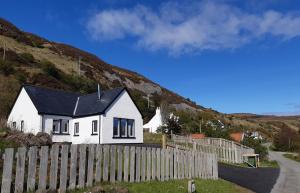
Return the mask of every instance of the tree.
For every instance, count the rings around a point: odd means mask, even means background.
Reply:
[[[171,133],[176,134],[180,134],[182,130],[182,128],[179,122],[179,117],[178,117],[174,115],[172,117],[171,115],[167,121],[166,125],[164,125],[157,129],[157,132],[160,133],[160,132],[163,133],[170,135]]]
[[[262,141],[257,139],[254,139],[254,137],[245,137],[243,141],[242,140],[242,144],[251,148],[253,148],[256,154],[259,154],[259,157],[262,159],[266,159],[266,158],[268,154],[268,152],[267,147],[266,147],[262,145]]]
[[[282,127],[278,133],[274,135],[273,142],[274,146],[276,150],[285,151],[299,151],[300,149],[300,135],[294,130],[285,125],[286,126]]]

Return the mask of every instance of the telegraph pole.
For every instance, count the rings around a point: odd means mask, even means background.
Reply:
[[[79,55],[78,64],[78,74],[80,77],[81,73],[81,61],[82,57],[80,56]]]
[[[4,41],[2,42],[3,44],[3,59],[2,57],[3,61],[5,61],[6,53],[6,45]]]

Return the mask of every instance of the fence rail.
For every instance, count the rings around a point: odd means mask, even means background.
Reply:
[[[48,189],[57,190],[63,193],[69,190],[91,186],[97,182],[108,181],[113,183],[117,181],[136,182],[155,180],[163,181],[173,179],[197,178],[210,179],[218,179],[217,155],[213,153],[171,148],[165,149],[146,147],[127,146],[115,145],[54,145],[51,147],[46,146],[38,147],[31,147],[28,149],[21,147],[17,149],[9,148],[3,152],[3,170],[1,188],[1,193],[15,193],[30,192],[38,190],[41,191]]]
[[[213,138],[193,139],[188,136],[181,136],[172,134],[171,139],[171,145],[174,146],[180,147],[182,149],[191,149],[199,151],[206,152],[216,153],[219,161],[231,163],[243,163],[243,155],[247,154],[251,154],[254,153],[254,149],[248,147],[233,141],[228,140],[221,138]]]

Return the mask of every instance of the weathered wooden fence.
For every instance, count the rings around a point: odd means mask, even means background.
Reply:
[[[1,193],[13,193],[31,192],[36,190],[57,189],[61,192],[65,192],[69,190],[91,186],[95,183],[103,181],[108,181],[114,183],[115,181],[136,182],[155,180],[163,181],[173,179],[195,178],[214,179],[218,179],[217,155],[213,153],[177,149],[171,148],[165,149],[144,147],[113,145],[54,145],[51,147],[45,146],[39,147],[31,147],[27,149],[23,147],[17,149],[9,148],[3,152],[3,169],[1,189]]]
[[[171,141],[170,144],[174,146],[177,145],[181,146],[181,148],[197,150],[198,151],[216,153],[219,161],[231,163],[242,163],[243,161],[243,155],[247,154],[251,154],[254,153],[254,149],[248,147],[233,141],[228,140],[221,138],[213,138],[193,139],[188,136],[184,136],[174,135],[174,133],[171,137]]]

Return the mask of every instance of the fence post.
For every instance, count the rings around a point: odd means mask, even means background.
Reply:
[[[24,188],[24,181],[25,167],[26,149],[25,147],[20,147],[22,148],[18,148],[18,151],[16,157],[17,158],[16,165],[16,169],[15,186],[15,193],[22,193]]]
[[[59,191],[60,193],[64,193],[66,192],[67,180],[68,164],[68,160],[69,146],[67,145],[63,145],[61,151],[61,159],[60,176],[60,186]]]
[[[156,161],[157,165],[156,163],[157,168],[155,169],[157,169],[156,172],[157,179],[159,182],[161,178],[160,177],[160,169],[161,171],[160,167],[161,165],[160,166],[160,161],[161,157],[160,159],[161,151],[161,150],[162,149],[158,148],[156,150]]]
[[[90,144],[88,147],[88,160],[87,177],[87,186],[91,186],[93,185],[94,175],[94,164],[95,152],[95,148],[94,144]]]
[[[151,154],[152,164],[152,170],[151,175],[152,173],[152,177],[151,177],[153,181],[156,177],[156,148],[152,148]]]
[[[87,145],[84,144],[80,145],[80,151],[79,168],[78,187],[81,188],[83,188],[85,185],[85,177],[86,171],[85,173],[86,167],[86,146]]]
[[[30,192],[35,191],[36,175],[36,171],[37,153],[37,147],[30,147],[28,153],[28,168],[27,185],[27,192]]]
[[[135,166],[136,164],[136,168],[135,171],[136,169],[135,175],[136,173],[135,178],[136,178],[135,180],[136,182],[140,182],[141,174],[141,166],[140,168],[141,164],[141,147],[136,147],[136,162]]]
[[[51,159],[50,168],[50,184],[49,186],[50,190],[56,190],[57,186],[57,181],[58,165],[58,161],[59,147],[58,145],[54,145],[51,147],[50,154]]]
[[[123,161],[123,151],[122,146],[118,145],[120,146],[117,146],[118,162],[118,173],[117,180],[121,182],[122,180],[122,173],[123,169],[122,171],[123,167],[122,169]]]
[[[42,146],[40,150],[40,159],[39,176],[39,181],[38,190],[42,191],[46,189],[47,176],[48,162],[48,151],[49,147],[47,146]]]
[[[77,145],[73,145],[72,143],[71,148],[71,158],[70,173],[69,186],[69,190],[71,190],[75,189],[76,185],[77,168],[77,162],[78,158],[77,153]]]
[[[146,148],[144,147],[142,147],[142,151],[141,154],[142,158],[141,165],[141,181],[145,181],[146,177]]]
[[[133,145],[130,149],[130,182],[134,182],[135,180],[135,148]]]
[[[128,182],[128,174],[129,172],[128,173],[129,163],[129,159],[130,155],[129,152],[129,148],[130,147],[126,146],[124,148],[124,181],[127,182]]]
[[[110,161],[110,182],[114,183],[115,182],[116,168],[116,146],[114,145],[111,146]]]
[[[110,146],[106,145],[103,148],[104,159],[103,160],[103,179],[104,181],[108,181],[109,165],[109,150]]]
[[[1,193],[10,193],[11,189],[12,176],[12,172],[14,156],[14,149],[12,148],[9,148],[5,149],[5,152],[3,156],[4,163],[3,164],[3,169],[2,182]]]
[[[102,149],[102,145],[98,144],[97,143],[96,150],[96,163],[95,176],[95,180],[96,182],[100,182],[102,177],[102,160],[103,154]]]

